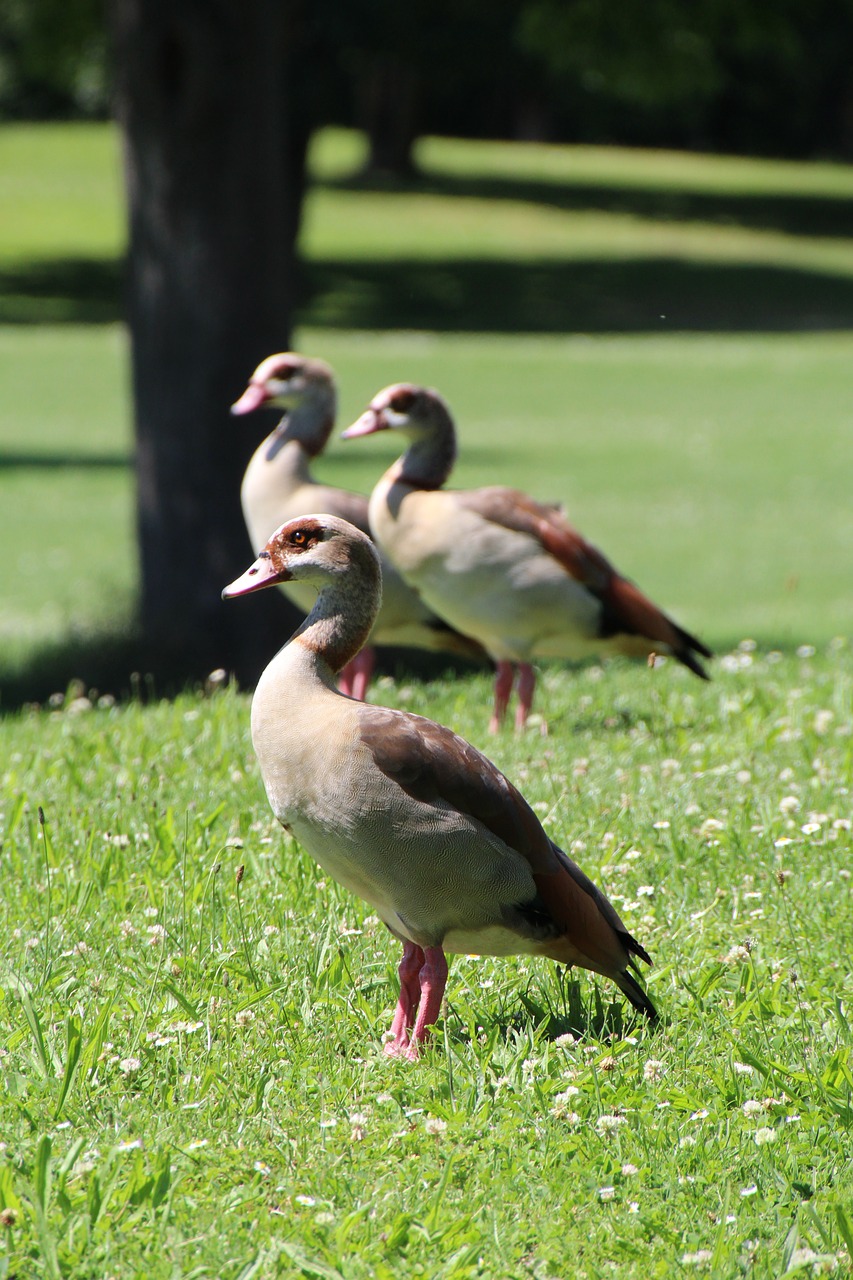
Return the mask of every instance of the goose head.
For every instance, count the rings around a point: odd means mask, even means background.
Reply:
[[[244,392],[231,408],[232,415],[245,415],[265,406],[284,410],[284,416],[270,437],[266,457],[270,462],[286,440],[298,440],[311,456],[319,454],[325,446],[333,425],[336,411],[336,388],[332,370],[324,361],[289,351],[267,357],[254,371]]]
[[[376,395],[360,418],[342,433],[345,440],[368,435],[385,430],[399,431],[410,439],[417,439],[434,433],[438,427],[450,418],[449,411],[442,397],[435,391],[408,383],[398,383],[385,388]]]
[[[378,554],[371,540],[347,521],[328,515],[312,515],[289,520],[274,533],[249,569],[222,591],[223,600],[245,595],[277,584],[294,581],[306,581],[321,590],[325,587],[340,584],[351,577],[353,593],[364,592],[365,578],[376,598],[377,608],[381,586],[381,572]]]
[[[401,476],[427,488],[437,488],[447,479],[456,456],[455,428],[448,406],[442,397],[434,390],[408,383],[398,383],[385,388],[374,397],[367,409],[341,436],[345,439],[353,439],[388,430],[400,432],[408,442]]]

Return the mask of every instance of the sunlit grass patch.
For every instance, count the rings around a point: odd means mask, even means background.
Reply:
[[[0,806],[5,886],[0,915],[0,1065],[5,1097],[0,1172],[0,1205],[10,1272],[172,1275],[176,1259],[196,1275],[298,1274],[423,1276],[607,1275],[609,1262],[627,1276],[845,1274],[853,1208],[849,1136],[853,1060],[847,959],[853,942],[850,869],[853,670],[846,645],[782,656],[746,644],[723,656],[708,687],[668,663],[654,672],[625,664],[545,673],[540,711],[551,732],[485,739],[489,676],[426,685],[380,680],[375,699],[409,706],[449,723],[486,749],[527,794],[549,831],[606,890],[656,960],[647,982],[663,1018],[656,1032],[636,1020],[608,983],[526,959],[455,959],[434,1046],[417,1066],[385,1059],[381,1047],[394,999],[397,945],[366,907],[320,873],[272,820],[248,743],[248,700],[229,691],[143,706],[91,705],[82,692],[0,722]]]

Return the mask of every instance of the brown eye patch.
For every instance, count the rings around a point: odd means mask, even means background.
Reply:
[[[403,389],[396,392],[390,401],[389,407],[396,412],[405,413],[409,412],[415,403],[416,397],[416,393],[409,389]]]
[[[307,549],[311,546],[316,544],[320,539],[316,530],[302,527],[292,531],[289,535],[288,540],[291,546],[300,549]]]

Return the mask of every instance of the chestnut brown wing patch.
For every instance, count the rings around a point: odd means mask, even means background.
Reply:
[[[506,844],[527,858],[534,873],[552,871],[556,866],[550,843],[537,817],[519,792],[487,758],[448,728],[411,713],[362,705],[359,709],[359,726],[361,741],[370,751],[377,767],[413,798],[429,804],[442,800],[478,821]]]
[[[710,658],[712,654],[705,644],[674,622],[633,583],[618,572],[604,554],[582,536],[569,522],[559,507],[539,503],[521,492],[504,488],[494,487],[459,494],[462,504],[494,523],[532,537],[563,567],[570,576],[588,590],[600,604],[599,635],[603,639],[618,635],[638,635],[665,646],[683,663],[702,678],[708,678],[695,654]]]

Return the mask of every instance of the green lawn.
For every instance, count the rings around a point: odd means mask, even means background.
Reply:
[[[129,680],[61,691],[48,683],[56,650],[86,658],[129,629],[136,578],[126,341],[117,306],[122,229],[117,143],[108,127],[0,129],[0,692],[40,683],[44,707],[0,715],[0,841],[6,889],[0,900],[0,1277],[396,1280],[709,1276],[775,1280],[850,1272],[853,1249],[853,1035],[850,1028],[853,656],[850,370],[853,365],[853,169],[720,158],[424,140],[422,180],[382,192],[352,175],[360,160],[356,135],[327,132],[315,146],[298,345],[332,362],[341,382],[341,427],[386,383],[406,378],[440,387],[458,416],[458,485],[509,482],[566,505],[581,529],[720,655],[707,686],[671,664],[545,669],[531,732],[485,740],[490,675],[428,683],[403,670],[376,682],[374,699],[431,714],[480,744],[527,794],[551,833],[607,891],[655,960],[648,986],[664,1017],[655,1033],[630,1018],[607,984],[526,960],[454,960],[436,1045],[415,1068],[380,1052],[395,999],[396,944],[356,900],[324,879],[272,821],[248,743],[249,698],[232,690],[165,701],[112,701]],[[331,445],[321,473],[365,492],[392,455],[383,440]]]
[[[656,961],[647,981],[663,1020],[654,1034],[628,1015],[607,985],[528,960],[455,959],[436,1045],[417,1066],[384,1058],[380,1045],[394,1006],[397,945],[361,904],[320,875],[271,819],[248,742],[248,699],[229,693],[124,708],[80,702],[0,720],[0,789],[6,893],[0,906],[0,1078],[4,1083],[0,1178],[0,1256],[10,1277],[243,1277],[572,1277],[708,1275],[724,1280],[848,1274],[853,1243],[853,1053],[849,993],[853,663],[850,648],[835,646],[810,658],[740,651],[719,665],[710,686],[669,665],[653,673],[626,665],[547,674],[543,691],[551,732],[485,741],[489,676],[428,686],[380,682],[374,697],[432,713],[483,745],[528,794],[549,830],[606,889]]]
[[[848,396],[853,340],[846,334],[819,336],[530,337],[348,334],[311,330],[299,335],[303,348],[332,360],[342,386],[341,424],[351,421],[378,388],[401,377],[440,386],[456,412],[462,445],[454,481],[462,485],[511,481],[545,499],[561,499],[582,530],[657,599],[717,648],[750,636],[771,647],[823,642],[853,630],[853,597],[848,587],[853,514],[848,494],[853,452]],[[0,563],[0,678],[33,663],[33,646],[128,619],[136,577],[124,343],[117,329],[72,328],[0,328],[0,368],[7,370],[0,465],[0,538],[7,552]],[[366,492],[390,458],[387,441],[347,444],[336,439],[320,469],[325,476]],[[252,421],[234,429],[259,430]]]

